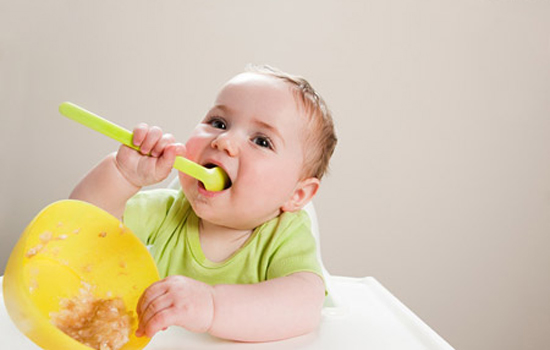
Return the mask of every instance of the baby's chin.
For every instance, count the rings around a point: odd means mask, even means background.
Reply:
[[[200,199],[191,205],[195,213],[204,226],[205,222],[211,225],[217,226],[221,229],[239,231],[252,231],[259,226],[264,223],[261,219],[239,220],[243,216],[236,213],[225,211],[223,212],[217,211],[208,206],[203,206],[203,203]]]

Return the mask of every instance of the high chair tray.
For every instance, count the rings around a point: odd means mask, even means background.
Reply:
[[[372,277],[356,278],[334,276],[330,278],[330,285],[334,298],[335,307],[325,307],[320,327],[314,333],[282,341],[266,343],[236,343],[215,338],[206,334],[196,334],[177,327],[172,327],[156,335],[145,349],[150,350],[199,349],[359,349],[379,350],[453,349],[447,342],[428,326]],[[11,350],[35,350],[40,348],[18,331],[7,314],[2,296],[0,300],[0,338],[3,344],[8,344]],[[0,276],[0,288],[2,280]]]

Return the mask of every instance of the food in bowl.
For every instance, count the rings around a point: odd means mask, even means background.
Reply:
[[[61,299],[59,312],[51,313],[51,322],[65,333],[74,339],[88,346],[97,350],[117,350],[123,347],[129,340],[132,329],[132,325],[135,319],[132,314],[132,312],[127,310],[123,300],[119,297],[103,299],[94,296],[92,286],[83,282],[83,287],[80,289],[79,294],[72,298]]]

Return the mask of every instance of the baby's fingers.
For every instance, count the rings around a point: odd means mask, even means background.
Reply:
[[[182,148],[184,149],[182,144],[170,144],[165,148],[161,158],[159,158],[159,162],[158,165],[162,168],[167,168],[171,169],[174,163],[176,156],[176,155],[180,155],[185,152],[182,152]]]
[[[147,135],[149,128],[149,126],[145,123],[140,123],[139,125],[134,128],[133,133],[132,142],[134,146],[140,147],[145,139]]]
[[[148,335],[146,336],[151,337],[159,330],[167,327],[171,324],[159,325],[157,329],[156,322],[152,323],[153,318],[160,313],[164,314],[171,308],[172,304],[172,300],[164,295],[153,300],[145,306],[145,309],[141,313],[139,319],[139,325],[136,331],[136,336]],[[164,320],[166,316],[162,316],[161,320]]]
[[[150,152],[153,157],[157,157],[161,156],[167,146],[175,142],[175,138],[170,134],[164,134],[158,141],[154,146],[154,147],[151,152]]]
[[[159,331],[167,328],[172,325],[176,324],[177,315],[170,308],[166,308],[156,313],[146,320],[140,321],[138,329],[136,332],[136,336],[140,337],[144,335],[151,338]]]
[[[154,283],[147,288],[143,293],[138,301],[136,310],[141,319],[141,314],[143,314],[148,307],[151,302],[157,299],[162,296],[168,292],[168,287],[166,284],[166,279],[164,279]]]
[[[162,137],[162,131],[159,127],[155,126],[151,127],[150,127],[147,133],[140,146],[140,152],[145,155],[149,155],[155,147]]]

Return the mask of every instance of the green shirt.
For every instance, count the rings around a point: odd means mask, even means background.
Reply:
[[[305,271],[315,273],[322,277],[321,268],[316,256],[316,242],[310,231],[310,221],[306,212],[284,213],[256,228],[243,246],[224,262],[212,262],[206,258],[201,248],[199,237],[199,220],[181,190],[157,189],[140,192],[128,201],[124,215],[124,222],[146,245],[150,246],[150,251],[157,265],[161,277],[172,275],[183,275],[212,285],[219,284],[250,284]]]

